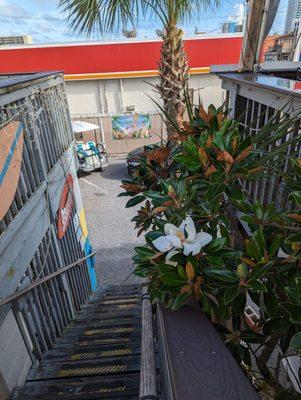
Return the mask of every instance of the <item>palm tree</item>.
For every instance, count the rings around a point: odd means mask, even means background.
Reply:
[[[119,29],[121,27],[125,28],[129,23],[134,27],[139,17],[156,15],[163,25],[163,30],[159,31],[163,41],[159,66],[159,72],[160,78],[159,83],[156,87],[163,101],[164,113],[170,115],[181,127],[185,108],[185,100],[184,95],[187,84],[189,68],[183,41],[183,31],[177,25],[184,20],[189,20],[194,16],[198,16],[204,8],[219,4],[219,0],[96,0],[60,0],[59,5],[62,11],[67,12],[67,18],[70,28],[75,32],[89,36],[97,30],[102,34]],[[170,139],[174,137],[174,125],[170,120],[166,120],[167,132]]]

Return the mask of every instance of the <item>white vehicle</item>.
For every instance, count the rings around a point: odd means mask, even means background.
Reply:
[[[86,172],[90,172],[96,170],[101,170],[105,168],[108,164],[108,157],[105,148],[104,144],[100,142],[97,143],[96,132],[95,130],[101,128],[97,125],[81,121],[74,121],[72,125],[74,133],[81,133],[82,139],[81,141],[76,141],[76,150],[78,158],[79,166],[79,171]],[[94,130],[95,137],[95,141],[90,141],[84,142],[83,137],[84,132],[91,131]]]

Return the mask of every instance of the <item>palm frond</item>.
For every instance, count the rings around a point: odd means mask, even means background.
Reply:
[[[160,20],[165,28],[170,22],[176,24],[182,21],[201,15],[201,13],[210,8],[217,7],[220,5],[220,0],[168,0],[164,1],[156,0],[59,0],[59,9],[67,14],[67,18],[70,30],[79,34],[85,34],[88,36],[99,31],[102,35],[108,32],[118,31],[121,28],[125,28],[129,23],[132,27],[136,26],[140,16],[150,18],[155,14]]]

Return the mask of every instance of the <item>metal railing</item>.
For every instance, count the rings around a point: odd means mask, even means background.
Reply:
[[[13,201],[0,224],[0,264],[2,268],[0,275],[0,331],[8,319],[15,327],[28,353],[20,355],[8,336],[0,342],[5,351],[12,355],[12,361],[18,356],[20,375],[24,367],[28,369],[28,358],[34,364],[51,348],[91,294],[93,289],[91,275],[93,269],[92,252],[87,236],[79,189],[77,182],[74,142],[63,77],[60,73],[44,73],[4,78],[0,80],[0,134],[5,135],[8,124],[12,121],[21,123],[23,128],[23,145],[19,180]],[[63,233],[59,232],[58,215],[67,206],[64,202],[64,190],[67,190],[70,211]],[[0,363],[0,374],[5,380],[9,378]],[[68,176],[72,177],[72,187],[70,187]]]
[[[0,302],[0,306],[7,304],[12,304],[12,309],[31,359],[35,363],[47,350],[51,349],[56,340],[61,336],[63,329],[69,325],[70,321],[80,309],[92,292],[87,261],[93,254],[86,256],[79,247],[72,252],[74,240],[74,226],[70,223],[65,243],[59,243],[55,230],[51,225],[43,238],[30,263],[19,285],[18,291]],[[67,258],[61,259],[63,247]],[[69,240],[73,242],[69,249]]]
[[[2,221],[0,221],[0,235],[13,220],[20,210],[45,179],[45,176],[57,162],[73,141],[73,136],[72,131],[69,126],[69,113],[63,79],[59,84],[40,90],[37,88],[29,95],[6,104],[0,105],[0,128],[5,134],[5,127],[11,120],[16,120],[22,123],[24,130],[23,158],[22,160],[20,177],[14,200]]]
[[[264,75],[247,73],[241,74],[226,73],[220,75],[222,82],[222,86],[227,92],[227,107],[230,111],[232,117],[240,122],[244,131],[254,135],[273,117],[279,116],[280,119],[283,114],[298,116],[298,109],[301,117],[301,93],[298,89],[298,82],[291,80]],[[275,203],[276,207],[284,209],[290,206],[287,194],[284,190],[283,179],[280,174],[259,181],[244,183],[244,186],[253,202],[259,200],[266,204]],[[289,160],[292,156],[301,156],[301,140],[295,144],[288,146],[285,159],[281,160],[277,157],[273,162],[277,163],[278,171],[287,172],[290,167]],[[285,135],[275,144],[267,146],[266,152],[272,151],[275,146],[279,146],[294,137],[301,137],[301,128],[300,121],[296,120],[294,127],[289,134]]]

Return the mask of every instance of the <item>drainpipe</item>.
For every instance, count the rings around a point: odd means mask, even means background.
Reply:
[[[125,110],[125,100],[124,93],[123,80],[121,79],[119,79],[120,87],[121,107],[121,111],[124,112]]]

